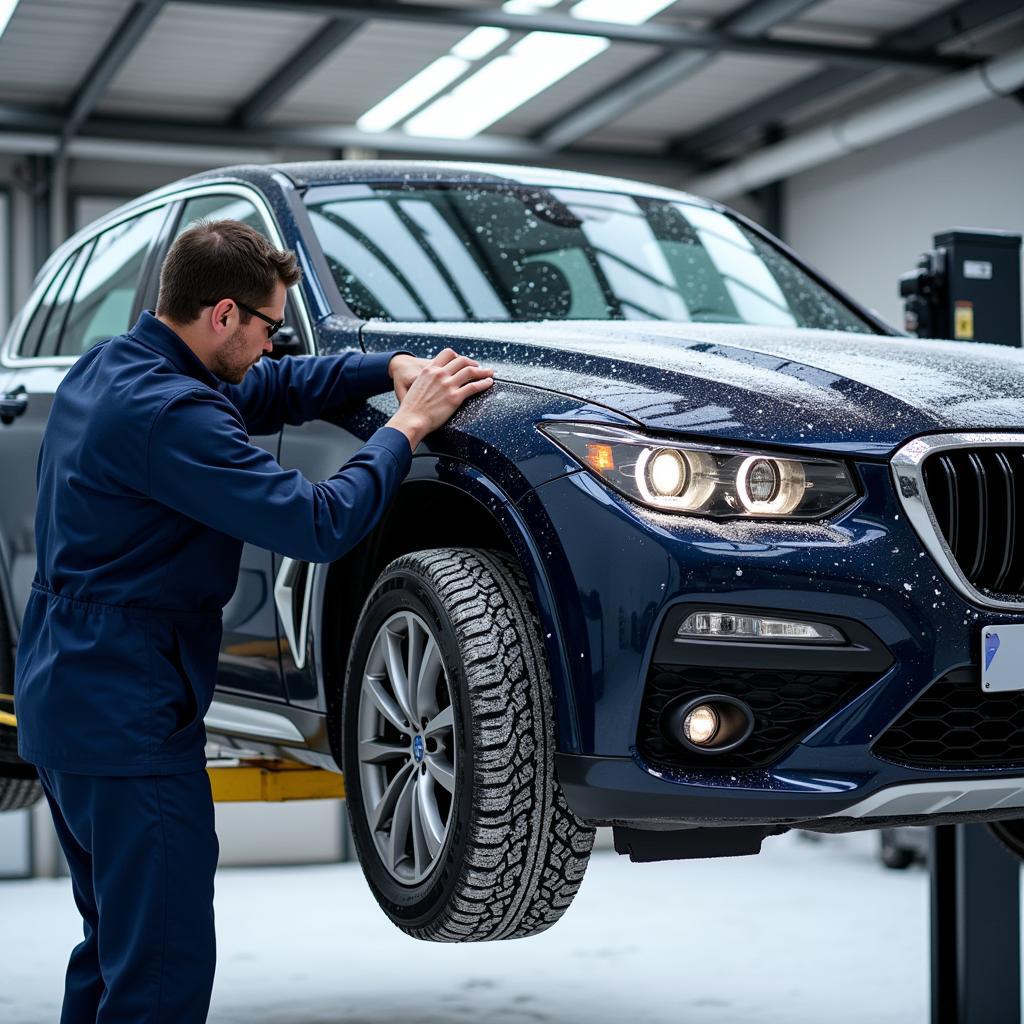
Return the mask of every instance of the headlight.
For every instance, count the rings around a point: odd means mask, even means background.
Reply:
[[[621,428],[581,423],[544,423],[539,428],[586,467],[624,495],[653,509],[719,517],[817,519],[828,516],[858,494],[846,464],[833,460],[778,455],[714,446],[657,440],[637,432]]]

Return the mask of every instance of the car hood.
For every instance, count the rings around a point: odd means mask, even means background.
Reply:
[[[711,324],[572,321],[506,324],[367,324],[365,336],[369,348],[390,348],[412,342],[422,354],[448,345],[495,368],[497,379],[548,389],[616,410],[648,428],[708,437],[883,455],[916,434],[946,430],[1024,428],[1024,352],[1004,346],[815,330]]]

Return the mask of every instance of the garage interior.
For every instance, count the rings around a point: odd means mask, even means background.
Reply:
[[[350,2],[321,0],[0,0],[0,335],[31,292],[35,274],[55,245],[124,201],[192,173],[232,164],[346,159],[434,159],[538,165],[649,181],[717,199],[755,220],[893,326],[904,324],[898,282],[941,230],[957,227],[1024,232],[1024,9],[1018,0],[479,0]],[[450,948],[412,944],[379,915],[352,859],[343,804],[335,800],[218,806],[222,874],[218,875],[218,926],[222,949],[212,1022],[462,1021],[779,1021],[924,1021],[928,1014],[928,878],[919,865],[900,873],[882,868],[875,833],[770,840],[761,858],[630,866],[602,833],[587,882],[563,926],[527,943]],[[0,815],[0,904],[17,927],[0,929],[0,1017],[17,1024],[56,1019],[64,957],[79,925],[44,802],[30,811]]]

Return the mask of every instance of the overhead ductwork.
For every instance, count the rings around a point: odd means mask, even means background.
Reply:
[[[863,149],[929,123],[970,108],[995,97],[1007,97],[1024,86],[1024,51],[1023,47],[966,71],[954,74],[910,92],[898,98],[880,103],[769,147],[716,171],[686,182],[685,188],[693,193],[723,200],[789,177],[834,159]]]

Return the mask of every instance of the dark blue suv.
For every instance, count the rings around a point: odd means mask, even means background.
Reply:
[[[309,564],[246,546],[237,591],[226,609],[217,696],[205,723],[217,746],[343,770],[358,856],[379,903],[395,923],[416,937],[459,941],[518,937],[544,929],[561,916],[582,880],[597,824],[613,824],[617,848],[637,860],[756,853],[765,837],[794,827],[824,831],[1019,817],[1024,800],[1024,682],[1011,663],[1024,622],[1024,412],[1021,353],[999,347],[913,340],[895,333],[750,222],[718,205],[660,187],[549,170],[463,164],[349,162],[235,168],[188,179],[129,204],[71,239],[50,259],[3,345],[0,367],[0,579],[12,644],[34,568],[32,521],[36,454],[53,392],[74,359],[154,305],[160,259],[177,234],[198,217],[242,219],[298,253],[305,277],[291,292],[274,358],[402,348],[427,357],[448,345],[496,369],[496,386],[468,403],[417,451],[409,478],[373,533],[337,564]],[[329,476],[397,407],[391,394],[255,441],[314,481]],[[0,795],[11,806],[32,798],[30,774],[7,749]],[[0,662],[0,692],[9,692],[10,662]]]

